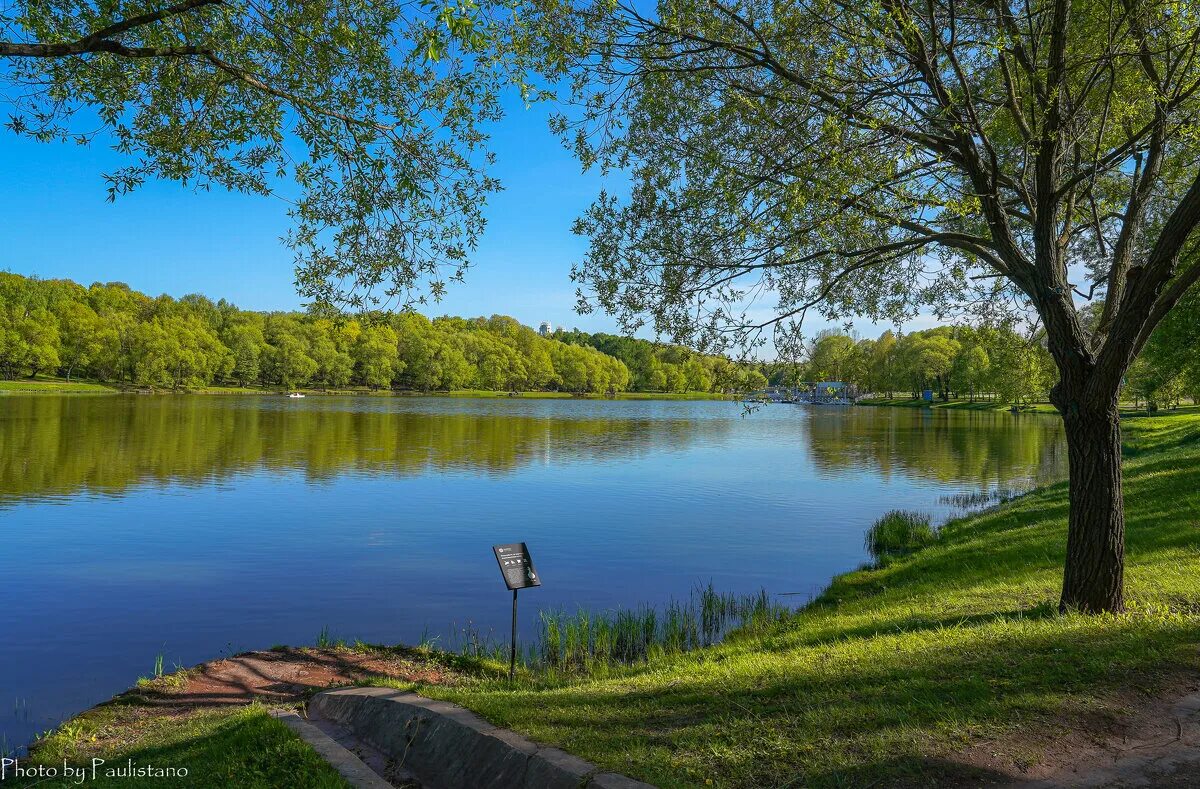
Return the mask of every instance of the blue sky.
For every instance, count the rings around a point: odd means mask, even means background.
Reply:
[[[150,184],[110,205],[101,173],[125,161],[99,142],[89,148],[58,144],[38,144],[3,132],[0,136],[0,168],[6,182],[0,192],[0,214],[6,218],[0,231],[0,270],[46,278],[71,278],[86,285],[96,281],[122,281],[151,295],[201,292],[215,299],[223,297],[246,309],[295,309],[302,303],[294,291],[291,253],[278,241],[290,225],[282,201],[220,192],[197,193],[166,182]],[[582,174],[578,163],[546,126],[547,107],[526,108],[514,100],[505,119],[494,128],[493,147],[499,157],[495,171],[506,191],[492,197],[487,208],[488,228],[464,284],[453,284],[445,300],[424,310],[430,314],[481,315],[505,313],[535,327],[542,320],[593,330],[615,330],[615,322],[603,315],[576,316],[574,286],[569,280],[570,265],[585,252],[585,240],[570,233],[571,223],[592,201],[603,184],[598,174]]]

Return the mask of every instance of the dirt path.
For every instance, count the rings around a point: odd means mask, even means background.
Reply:
[[[961,782],[962,786],[1003,787],[1007,789],[1131,789],[1149,787],[1200,789],[1200,677],[1180,677],[1170,692],[1155,700],[1129,698],[1113,707],[1131,711],[1120,715],[1101,713],[1064,723],[1059,735],[1050,737],[1031,734],[997,742],[980,743],[962,755],[962,761],[979,771],[983,777]],[[1022,765],[1018,753],[1039,753],[1036,763]]]
[[[1056,787],[1076,789],[1130,789],[1137,787],[1200,787],[1200,692],[1193,691],[1169,706],[1160,704],[1140,716],[1121,737],[1106,736],[1094,752],[1079,754],[1072,765],[1054,771],[1046,780],[1019,784],[1028,789]]]
[[[226,708],[258,702],[271,706],[275,715],[294,710],[307,720],[303,706],[315,692],[381,678],[428,684],[452,683],[461,676],[450,667],[451,658],[439,660],[419,651],[401,648],[359,650],[307,648],[279,648],[271,650],[245,653],[195,666],[157,679],[142,682],[119,697],[139,722],[153,720],[177,720],[208,710]],[[420,785],[407,771],[337,726],[316,720],[310,721],[354,755],[391,786],[418,789]]]

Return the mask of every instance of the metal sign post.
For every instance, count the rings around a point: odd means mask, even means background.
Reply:
[[[515,669],[517,646],[518,591],[523,588],[540,587],[541,582],[533,566],[526,544],[522,542],[512,544],[494,545],[493,550],[507,587],[513,592],[512,621],[510,652],[510,668],[509,675],[510,683],[515,677]]]

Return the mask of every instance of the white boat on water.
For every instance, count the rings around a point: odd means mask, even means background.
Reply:
[[[293,392],[288,395],[289,398],[304,398],[305,396],[304,394],[297,392]]]

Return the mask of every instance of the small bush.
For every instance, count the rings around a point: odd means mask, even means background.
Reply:
[[[934,542],[937,536],[929,515],[915,512],[895,510],[885,514],[866,532],[865,545],[868,552],[877,560],[887,557],[903,555],[920,549]]]

